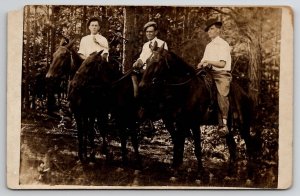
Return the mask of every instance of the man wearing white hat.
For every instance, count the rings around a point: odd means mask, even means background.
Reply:
[[[145,70],[147,66],[146,64],[146,60],[152,55],[152,47],[156,41],[157,45],[157,47],[161,47],[164,43],[164,49],[168,50],[168,47],[166,43],[162,40],[157,38],[158,30],[157,23],[153,21],[150,21],[144,25],[144,29],[146,36],[148,40],[143,46],[142,51],[139,57],[135,63],[133,65],[134,68],[139,69]],[[137,97],[138,95],[138,83],[137,76],[133,74],[132,78],[134,85],[134,96]]]
[[[217,86],[218,94],[217,98],[219,107],[219,128],[218,130],[219,136],[223,137],[227,135],[229,132],[227,125],[227,121],[229,109],[229,100],[228,96],[230,88],[230,83],[232,79],[231,72],[231,58],[230,51],[231,53],[231,48],[227,42],[219,36],[220,34],[222,23],[216,19],[212,19],[207,21],[205,30],[212,41],[206,46],[205,51],[203,57],[201,61],[197,67],[199,68],[208,66],[212,68],[211,73],[214,80]]]

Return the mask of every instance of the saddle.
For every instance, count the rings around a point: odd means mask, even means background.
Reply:
[[[217,94],[218,93],[217,88],[211,73],[208,70],[204,69],[203,69],[200,74],[200,76],[204,82],[205,84],[205,86],[209,93],[210,97],[210,102],[207,110],[205,116],[205,120],[216,119],[215,117],[218,113],[218,109]]]
[[[204,82],[206,87],[209,92],[210,96],[210,107],[214,106],[217,101],[217,88],[211,73],[208,71],[204,69],[203,70],[200,74],[200,75]]]

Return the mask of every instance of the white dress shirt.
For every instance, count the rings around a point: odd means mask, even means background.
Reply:
[[[103,54],[107,53],[108,55],[109,46],[108,48],[108,43],[107,39],[103,36],[99,34],[95,34],[97,35],[90,35],[84,36],[81,40],[78,53],[82,54],[87,57],[94,52],[98,52],[102,50],[103,50]],[[95,36],[95,38],[99,44],[95,43],[94,38]]]
[[[218,68],[213,66],[213,70],[219,71],[221,70],[230,71],[231,69],[231,58],[230,51],[231,53],[231,48],[227,42],[223,39],[218,36],[215,38],[206,46],[204,54],[202,59],[201,62],[205,60],[216,61],[225,61],[226,63],[224,68]]]
[[[143,45],[142,51],[139,57],[139,59],[141,59],[144,64],[148,58],[152,55],[152,51],[150,47],[150,45],[153,45],[155,41],[157,42],[157,46],[160,47],[161,47],[163,43],[165,43],[164,45],[164,49],[168,50],[168,46],[167,46],[166,42],[165,42],[161,40],[156,37],[155,38],[147,42]],[[144,69],[146,68],[145,66]]]

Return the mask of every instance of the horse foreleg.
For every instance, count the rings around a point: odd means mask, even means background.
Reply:
[[[78,115],[75,114],[75,117],[77,128],[78,145],[78,156],[81,162],[84,162],[86,158],[85,156],[84,158],[83,147],[83,125],[82,118]]]
[[[198,168],[197,177],[198,177],[202,176],[203,172],[202,156],[201,141],[200,127],[199,125],[192,128],[194,144],[194,152],[198,162]]]
[[[90,156],[90,161],[94,162],[95,160],[96,148],[94,138],[95,140],[95,133],[94,126],[95,118],[93,117],[91,117],[88,122],[88,137],[90,144],[91,149]]]
[[[235,140],[234,140],[232,132],[228,132],[230,133],[226,135],[226,142],[229,150],[230,156],[230,160],[228,169],[228,173],[230,176],[234,176],[236,173],[236,168],[237,170],[236,163],[237,159],[236,161],[237,156],[236,151],[237,146]]]
[[[259,138],[254,138],[250,136],[250,129],[246,127],[246,128],[244,127],[242,135],[243,140],[244,139],[246,146],[246,150],[248,158],[247,165],[247,178],[252,180],[254,177],[255,170],[254,167],[256,163],[256,158],[258,155],[260,151],[261,142],[257,139]]]
[[[102,138],[102,146],[101,151],[105,156],[106,154],[106,158],[108,158],[108,151],[107,136],[108,124],[107,126],[108,120],[108,119],[107,115],[103,114],[102,114],[98,116],[97,122],[99,131]]]
[[[121,143],[122,159],[124,165],[127,165],[128,163],[127,152],[128,154],[127,147],[127,138],[126,129],[121,129],[122,131],[120,137]]]
[[[142,163],[141,162],[141,158],[139,152],[139,144],[138,139],[137,128],[135,127],[136,128],[132,128],[131,131],[131,139],[135,155],[135,158],[138,168],[140,168]]]
[[[185,130],[185,129],[178,127],[177,127],[174,146],[173,163],[173,168],[177,170],[182,164],[183,163],[184,145],[186,135]]]
[[[170,134],[172,141],[173,145],[176,141],[176,137],[175,128],[172,122],[165,119],[163,120],[166,127],[166,128]]]
[[[83,119],[82,137],[82,154],[85,160],[84,161],[88,160],[87,159],[87,143],[88,137],[89,127],[88,120],[85,116]]]

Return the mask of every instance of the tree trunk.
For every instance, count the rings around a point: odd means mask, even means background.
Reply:
[[[259,103],[260,85],[261,77],[261,73],[260,69],[261,61],[260,46],[259,41],[257,37],[254,37],[252,41],[252,42],[249,43],[249,59],[248,76],[250,80],[249,90],[249,94],[252,99],[253,99],[255,108]]]
[[[50,49],[51,56],[55,51],[55,46],[56,28],[56,19],[57,11],[55,7],[56,6],[51,6],[52,14],[50,18],[51,27],[50,34],[50,41],[51,51]],[[54,112],[56,100],[55,99],[54,94],[53,90],[54,91],[52,83],[54,81],[47,81],[47,88],[46,86],[47,92],[47,110],[49,114],[53,113]]]
[[[36,71],[37,59],[37,46],[36,42],[37,32],[37,5],[34,5],[34,18],[33,39],[33,51],[32,55],[31,72],[32,70],[30,81],[32,82],[30,83],[35,82]],[[35,94],[28,95],[32,97],[31,98],[32,109],[34,109],[36,108],[35,101]],[[34,85],[36,84],[32,84],[30,85]],[[33,87],[34,89],[34,86]]]
[[[86,18],[87,6],[83,6],[82,22],[82,30],[81,33],[82,31],[84,36],[85,35],[87,34],[86,21],[87,23]]]
[[[29,47],[31,42],[30,37],[30,6],[26,6],[26,15],[25,19],[26,23],[26,32],[25,37],[26,35],[25,53],[25,68],[23,78],[24,84],[23,82],[24,88],[24,104],[25,110],[28,110],[29,108],[29,90],[28,86],[29,70],[29,63],[30,57],[29,59],[30,54]]]
[[[51,31],[49,27],[49,30],[47,32],[47,41],[46,54],[46,58],[47,70],[50,66],[51,59],[50,48],[50,37]],[[50,6],[47,6],[47,18],[50,19],[51,15],[50,10]],[[49,22],[51,25],[50,21]]]
[[[131,6],[127,6],[126,8],[123,8],[124,18],[124,24],[123,35],[126,40],[128,40],[128,42],[127,43],[123,43],[123,72],[125,72],[129,70],[132,66],[133,63],[135,59],[133,59],[134,57],[134,44],[136,40],[135,33],[136,28],[135,13],[135,7]],[[125,39],[124,42],[126,42]]]

